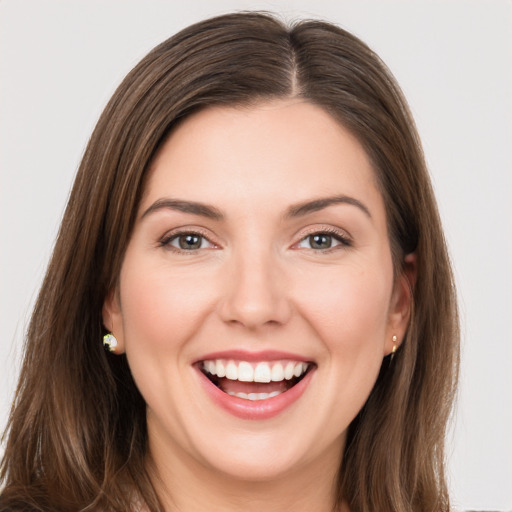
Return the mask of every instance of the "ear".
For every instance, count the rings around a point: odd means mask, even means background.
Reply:
[[[384,349],[385,349],[384,355],[388,355],[393,352],[394,346],[399,347],[403,340],[409,324],[412,312],[413,304],[413,293],[417,275],[417,259],[416,254],[412,253],[405,256],[401,273],[396,278],[389,311],[387,335]],[[396,341],[392,338],[396,335]]]
[[[115,351],[116,354],[120,354],[125,352],[122,314],[120,304],[119,295],[116,289],[110,291],[105,299],[102,310],[102,314],[103,324],[107,331],[108,331],[114,335],[117,341],[117,345]]]

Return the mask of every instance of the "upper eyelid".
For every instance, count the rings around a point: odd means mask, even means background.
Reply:
[[[194,234],[202,236],[210,240],[212,237],[209,232],[209,231],[203,228],[196,226],[183,226],[170,229],[164,233],[161,238],[165,238],[170,237],[177,236],[185,234]]]
[[[299,233],[292,244],[289,248],[294,251],[298,251],[302,250],[307,251],[313,251],[319,254],[329,254],[343,248],[347,249],[353,247],[353,239],[345,230],[331,226],[322,226],[324,227],[315,226]],[[331,237],[337,240],[338,243],[331,247],[323,249],[317,249],[313,248],[301,247],[301,244],[310,237],[317,234],[319,235],[323,234]]]
[[[301,229],[294,238],[295,240],[292,245],[295,245],[309,236],[316,234],[327,234],[331,236],[337,237],[346,242],[352,242],[353,238],[349,232],[345,229],[329,225],[317,225]],[[216,240],[217,237],[213,236],[210,231],[198,226],[182,226],[167,231],[164,235],[159,238],[159,243],[167,242],[176,237],[188,234],[194,234],[202,237],[212,244],[220,247],[224,244]]]
[[[345,240],[352,240],[353,238],[351,234],[346,230],[338,227],[323,225],[325,226],[319,225],[321,226],[313,226],[304,230],[301,230],[297,236],[300,241],[309,236],[316,234],[323,234],[336,235]]]
[[[215,246],[219,246],[220,244],[214,240],[212,236],[202,228],[196,227],[185,227],[175,228],[168,231],[162,236],[159,239],[158,244],[165,244],[174,239],[180,236],[191,234],[203,237],[205,239],[210,243]]]

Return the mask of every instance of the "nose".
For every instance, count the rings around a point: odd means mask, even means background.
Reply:
[[[224,282],[224,292],[220,307],[220,316],[224,322],[241,325],[250,330],[255,330],[263,326],[280,325],[284,324],[289,320],[292,310],[291,304],[287,293],[284,275],[274,256],[269,253],[249,254],[234,256],[230,264],[230,269],[225,273]]]

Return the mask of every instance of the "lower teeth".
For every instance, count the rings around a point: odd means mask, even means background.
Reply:
[[[248,400],[255,401],[263,400],[274,397],[282,393],[279,391],[275,391],[270,393],[248,393],[248,394],[240,392],[227,392],[229,395]]]
[[[252,401],[257,401],[269,399],[287,391],[303,379],[308,372],[307,372],[299,377],[295,377],[285,382],[283,389],[273,391],[269,393],[265,392],[259,393],[250,392],[252,393],[236,392],[231,390],[227,391],[224,387],[223,382],[226,378],[220,378],[203,371],[210,381],[221,390],[230,395],[239,398]]]

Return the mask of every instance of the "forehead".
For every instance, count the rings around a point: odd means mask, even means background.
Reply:
[[[216,204],[236,201],[247,206],[255,202],[262,206],[306,201],[312,198],[338,194],[357,196],[359,200],[373,204],[373,208],[382,207],[382,199],[377,187],[374,172],[368,156],[356,138],[322,108],[299,99],[289,99],[263,102],[249,107],[209,107],[187,118],[177,126],[160,150],[150,168],[142,206],[167,195]]]

